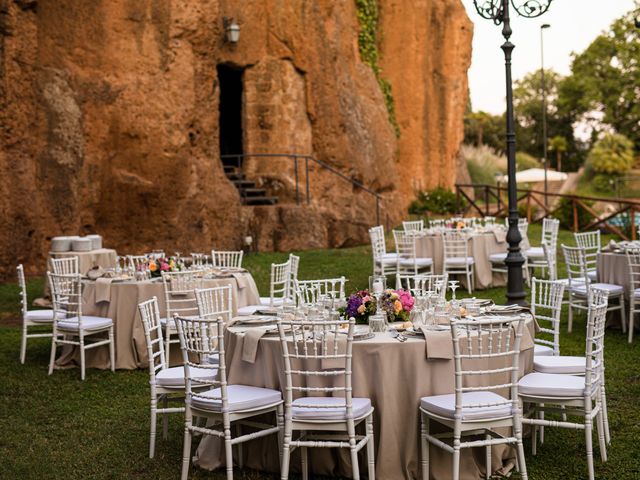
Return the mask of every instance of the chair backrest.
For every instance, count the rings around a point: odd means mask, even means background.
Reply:
[[[444,259],[457,258],[465,258],[469,257],[469,238],[466,232],[455,230],[446,230],[443,235]]]
[[[402,223],[404,232],[422,232],[424,229],[424,220],[420,219],[421,220],[413,221],[403,221]]]
[[[200,268],[205,266],[206,264],[207,266],[208,255],[204,253],[195,252],[194,254],[192,251],[191,255],[191,259],[192,261],[191,266],[196,268]]]
[[[432,228],[443,228],[445,225],[445,220],[443,219],[430,219],[429,222],[429,227]]]
[[[144,329],[149,365],[149,371],[152,383],[154,383],[156,373],[161,370],[167,368],[164,346],[161,319],[157,298],[155,296],[150,299],[139,304],[138,307],[141,317]]]
[[[384,229],[382,225],[376,226],[369,229],[369,233],[372,247],[372,252],[374,260],[379,262],[386,253],[386,246],[384,234]]]
[[[68,256],[70,257],[54,258],[50,259],[52,269],[52,273],[65,275],[68,274],[79,274],[79,260],[77,256]]]
[[[155,259],[153,260],[161,259],[166,257],[164,250],[159,249],[157,250],[153,250],[153,251],[146,254],[144,256],[148,259]]]
[[[77,322],[79,329],[82,329],[82,294],[81,277],[79,273],[63,274],[56,274],[51,272],[47,272],[51,292],[54,316],[54,324],[59,320],[63,320],[67,323]]]
[[[300,261],[300,257],[291,253],[289,256],[290,268],[290,274],[289,291],[286,296],[291,299],[295,299],[295,288],[294,283],[298,278],[299,267]]]
[[[185,403],[188,409],[192,407],[192,398],[199,397],[208,402],[219,402],[221,411],[227,425],[229,412],[224,341],[224,325],[222,316],[215,318],[187,318],[176,316],[175,321],[180,340],[180,344],[183,357],[185,384]],[[209,357],[214,354],[219,354],[219,364],[211,364],[199,360]],[[220,395],[214,397],[206,387],[216,388],[220,386]],[[202,369],[211,370],[211,375],[202,375]],[[201,371],[197,375],[191,374],[194,367]],[[201,397],[205,391],[209,392],[206,397]],[[217,369],[219,375],[214,375]]]
[[[147,262],[151,258],[146,255],[126,255],[128,266],[132,270],[136,271],[140,270],[140,267]]]
[[[219,268],[242,269],[243,251],[218,251],[212,250],[211,254],[212,258],[212,267]]]
[[[270,281],[270,304],[272,307],[274,303],[274,299],[278,298],[286,301],[291,299],[290,292],[292,291],[291,284],[292,280],[291,269],[291,258],[287,262],[276,264],[271,264]]]
[[[591,389],[602,382],[604,369],[604,340],[606,320],[606,316],[608,305],[607,299],[608,292],[603,290],[598,302],[594,301],[589,304],[588,310],[586,342],[586,351],[585,388],[586,392],[591,392]],[[601,298],[604,297],[604,302]]]
[[[429,274],[407,275],[399,275],[400,288],[408,291],[417,296],[423,295],[429,292],[437,292],[444,299],[446,295],[448,277],[448,273],[442,274]]]
[[[553,350],[554,355],[560,355],[560,349],[559,339],[560,333],[560,319],[565,285],[561,282],[546,280],[540,280],[534,277],[531,279],[531,301],[530,305],[531,311],[538,323],[540,330],[534,341],[536,344],[551,347]]]
[[[323,296],[338,301],[345,301],[345,289],[346,277],[335,278],[311,280],[295,281],[296,298],[298,306],[307,305],[313,305],[318,303]]]
[[[414,274],[418,274],[418,268],[416,260],[416,237],[413,231],[393,230],[394,239],[397,255],[397,272],[401,275]]]
[[[577,246],[584,249],[588,270],[596,270],[597,256],[601,249],[601,233],[599,229],[595,231],[574,233],[574,238]]]
[[[542,231],[541,236],[541,243],[546,245],[555,252],[557,248],[557,241],[559,229],[559,220],[552,218],[547,217],[543,219]]]
[[[223,285],[225,286],[206,288],[195,288],[195,295],[198,311],[198,317],[206,319],[213,319],[222,318],[223,323],[227,324],[231,321],[233,304],[232,289],[231,285]]]
[[[289,418],[293,397],[322,396],[343,398],[346,409],[346,419],[351,433],[353,431],[352,388],[352,348],[355,322],[355,318],[350,318],[345,336],[339,332],[344,319],[312,321],[305,319],[284,320],[278,317],[278,328],[283,354],[286,385],[284,394],[286,414]],[[295,407],[303,409],[336,408],[335,404],[306,403],[299,399]],[[316,387],[318,378],[335,379],[329,387]],[[331,368],[322,369],[322,361],[331,361]]]
[[[519,371],[520,344],[526,316],[520,315],[506,318],[489,317],[476,320],[452,320],[451,325],[451,333],[453,342],[455,379],[455,417],[458,422],[462,417],[462,408],[466,414],[485,407],[498,407],[511,405],[513,415],[518,409],[518,400],[517,387]],[[500,401],[493,403],[482,402],[474,403],[463,403],[463,393],[479,391],[490,391],[497,393],[508,390],[511,398]],[[482,378],[481,386],[478,386],[478,378]]]
[[[562,248],[565,261],[567,275],[569,288],[571,288],[572,284],[589,284],[589,279],[587,273],[587,269],[585,256],[583,248],[577,247],[572,247],[562,244],[561,247]]]
[[[187,271],[167,272],[162,272],[162,277],[165,297],[166,309],[166,318],[170,320],[174,315],[187,316],[197,315],[198,309],[194,293],[195,289],[202,287],[202,281],[203,271],[199,270],[185,270]]]
[[[26,282],[25,278],[23,265],[20,264],[16,267],[18,280],[21,291],[20,295],[21,299],[20,301],[23,318],[26,318],[28,308],[27,291]]]
[[[625,251],[627,258],[629,267],[629,271],[630,277],[629,276],[630,296],[633,302],[633,293],[636,289],[640,289],[640,247],[627,247]]]

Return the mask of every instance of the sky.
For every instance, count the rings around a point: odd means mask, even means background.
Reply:
[[[634,0],[553,0],[547,13],[533,20],[512,15],[512,35],[511,40],[515,47],[513,51],[512,70],[514,80],[520,79],[533,70],[539,70],[541,62],[540,26],[546,23],[552,25],[544,31],[544,69],[552,69],[564,75],[570,73],[571,52],[580,53],[604,30],[617,18],[634,8]],[[472,0],[462,0],[474,25],[472,64],[468,74],[473,111],[481,110],[500,115],[505,109],[505,86],[504,57],[500,46],[504,40],[501,34],[501,26],[494,25],[492,21],[483,19],[476,13]]]

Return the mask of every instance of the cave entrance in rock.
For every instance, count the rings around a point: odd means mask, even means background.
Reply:
[[[243,153],[242,97],[243,93],[243,70],[239,67],[227,64],[218,64],[217,70],[219,85],[219,123],[220,155],[242,155]],[[235,167],[240,167],[236,160],[232,159],[224,159],[223,164]]]

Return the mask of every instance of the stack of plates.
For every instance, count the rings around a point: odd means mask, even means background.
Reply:
[[[62,236],[53,237],[51,241],[51,252],[65,252],[71,250],[71,241],[72,237]]]
[[[100,235],[96,234],[92,234],[85,237],[86,238],[91,240],[92,244],[92,250],[102,249],[102,238]]]
[[[88,238],[77,237],[71,241],[72,250],[78,252],[87,252],[92,250],[93,248],[92,240]]]

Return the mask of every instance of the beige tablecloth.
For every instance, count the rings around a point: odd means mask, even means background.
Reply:
[[[110,302],[96,302],[96,282],[85,282],[83,292],[83,314],[112,318],[114,322],[116,349],[116,369],[131,369],[148,367],[148,359],[142,322],[137,307],[139,303],[157,297],[161,316],[166,314],[166,309],[163,285],[159,278],[150,281],[134,282],[113,282],[110,287]],[[242,273],[244,287],[239,288],[238,281],[234,276],[204,280],[204,287],[214,287],[232,284],[233,288],[233,310],[243,306],[259,304],[259,294],[254,280],[249,272]],[[86,364],[88,368],[109,368],[109,355],[108,346],[101,346],[86,352]],[[60,367],[74,363],[79,364],[79,349],[65,346],[57,363]],[[171,349],[171,363],[181,362],[180,352],[177,346]]]
[[[375,408],[374,421],[376,452],[376,477],[382,479],[419,479],[419,399],[424,396],[454,393],[454,360],[427,360],[425,354],[425,339],[415,338],[401,343],[386,333],[379,333],[372,339],[353,343],[353,395],[370,398]],[[244,336],[233,327],[228,329],[225,338],[228,382],[284,390],[285,384],[281,348],[277,335],[264,336],[260,340],[255,363],[242,361]],[[309,453],[310,471],[318,475],[351,477],[348,449],[311,449]],[[275,437],[252,441],[245,450],[244,465],[254,469],[279,472],[277,443]],[[196,463],[203,468],[215,469],[223,465],[223,447],[217,438],[205,436],[196,452]],[[478,479],[484,469],[484,449],[463,449],[461,457],[461,479]],[[451,455],[438,448],[431,447],[431,478],[436,480],[451,478]],[[510,467],[515,457],[514,449],[495,445],[492,449],[492,468]],[[521,376],[533,370],[533,346],[529,341],[529,347],[520,354]],[[299,472],[300,462],[299,451],[295,450],[292,458],[291,469]],[[526,323],[532,339],[534,334],[535,323],[531,320]],[[366,471],[366,466],[361,463],[361,471]],[[432,422],[432,429],[438,428]],[[451,342],[450,336],[444,340]]]
[[[628,298],[630,286],[630,271],[627,256],[623,253],[600,252],[597,256],[597,281],[603,283],[615,284],[624,287],[626,295]]]
[[[493,273],[491,270],[491,264],[489,260],[490,255],[496,253],[506,253],[508,245],[506,241],[499,242],[493,232],[473,234],[470,239],[469,249],[469,253],[475,260],[474,270],[475,278],[475,289],[484,289],[498,286],[502,286],[506,284],[506,275],[501,273]],[[443,261],[444,253],[443,236],[441,235],[429,235],[419,236],[416,240],[416,254],[420,257],[429,257],[433,259],[434,265],[434,273],[442,274],[443,270]],[[460,279],[463,280],[464,275],[459,275]]]

